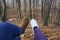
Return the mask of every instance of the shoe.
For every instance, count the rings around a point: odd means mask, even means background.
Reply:
[[[23,29],[25,32],[25,30],[29,23],[29,21],[28,17],[24,17],[20,25]]]
[[[33,27],[38,27],[37,21],[35,19],[31,19],[30,23],[32,28],[33,29],[35,28]]]
[[[35,19],[31,19],[31,21],[30,22],[33,33],[34,35],[34,27],[38,27],[37,21]]]

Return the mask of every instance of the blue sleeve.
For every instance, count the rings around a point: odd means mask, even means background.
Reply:
[[[14,36],[18,36],[22,34],[23,32],[23,28],[19,27],[18,26],[13,24],[9,24],[11,29],[11,31],[12,31]]]
[[[20,27],[14,25],[15,29],[13,30],[15,35],[19,35],[18,36],[22,34],[23,33],[23,29]]]

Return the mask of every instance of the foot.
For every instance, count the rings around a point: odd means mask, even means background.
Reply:
[[[33,33],[34,35],[34,27],[38,27],[37,21],[35,19],[31,19],[31,21],[30,22]]]
[[[38,27],[37,21],[34,19],[32,19],[30,23],[33,30],[34,27]]]
[[[29,21],[28,17],[24,17],[21,24],[19,25],[23,28],[24,32],[29,23]]]

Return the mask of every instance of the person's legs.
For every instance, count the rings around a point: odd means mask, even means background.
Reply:
[[[34,40],[48,40],[44,35],[41,30],[37,27],[35,27],[34,30]]]
[[[34,40],[48,40],[42,32],[38,27],[37,21],[34,19],[32,19],[30,23],[31,25],[34,37]]]

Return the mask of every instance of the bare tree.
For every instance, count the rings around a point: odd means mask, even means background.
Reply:
[[[26,0],[24,0],[24,10],[26,13],[27,4]]]
[[[44,2],[44,6],[43,10],[44,8],[43,13],[43,25],[46,26],[48,25],[48,20],[51,8],[51,5],[53,0],[45,0]]]
[[[36,0],[33,0],[33,13],[34,13],[35,1]]]
[[[36,0],[36,10],[37,12],[38,3],[39,5],[39,0]]]
[[[41,6],[42,4],[41,9],[41,18],[43,21],[42,17],[43,19],[43,0],[41,0]]]
[[[12,5],[14,9],[14,0],[12,0]]]
[[[2,17],[2,22],[6,22],[7,16],[7,9],[6,4],[6,0],[3,0],[4,8],[4,15]]]
[[[21,18],[21,0],[16,0],[17,6],[18,17]]]
[[[30,19],[32,19],[32,10],[31,6],[32,8],[31,4],[31,0],[29,0],[29,4],[30,10],[29,11]]]
[[[49,6],[48,7],[47,16],[45,22],[44,26],[45,25],[49,24],[48,23],[48,20],[51,8],[51,5],[53,0],[50,0]]]
[[[58,16],[58,26],[60,22],[60,3],[59,5]]]
[[[2,17],[2,2],[0,0],[0,17]]]

